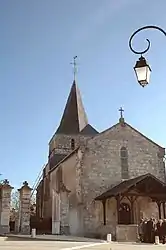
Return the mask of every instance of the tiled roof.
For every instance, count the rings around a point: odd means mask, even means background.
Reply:
[[[99,133],[96,129],[95,129],[89,124],[87,124],[86,127],[85,127],[81,130],[80,134],[85,135],[95,135]]]
[[[162,182],[154,176],[152,174],[148,173],[149,174],[142,175],[132,179],[127,180],[122,182],[117,185],[114,186],[110,189],[94,199],[97,200],[101,200],[113,197],[119,194],[123,194],[125,192],[129,189],[133,187],[137,184],[144,180],[145,181],[149,178],[153,179],[154,181],[160,185],[161,185],[161,189],[163,186],[163,188],[165,187],[165,183]]]

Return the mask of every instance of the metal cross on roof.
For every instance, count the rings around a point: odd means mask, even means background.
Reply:
[[[123,114],[124,110],[122,107],[119,109],[120,114],[120,118],[123,118]]]

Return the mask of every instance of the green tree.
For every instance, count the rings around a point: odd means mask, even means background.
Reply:
[[[11,197],[11,208],[14,209],[16,210],[14,211],[18,211],[19,209],[19,192],[16,190],[12,192]]]
[[[14,211],[18,211],[19,209],[19,192],[16,190],[14,190],[11,195],[11,208],[14,209],[16,210]],[[36,203],[36,196],[34,192],[33,195],[31,197],[31,203],[30,201],[31,205],[37,204]]]

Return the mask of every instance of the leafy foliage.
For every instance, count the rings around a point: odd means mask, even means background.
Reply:
[[[11,195],[11,209],[15,209],[15,211],[18,211],[19,209],[19,192],[17,191],[13,191]],[[37,204],[36,203],[36,196],[34,193],[31,198],[31,205]]]
[[[11,208],[15,209],[15,211],[18,211],[19,209],[19,192],[18,191],[14,191],[13,193],[12,191],[11,198]]]

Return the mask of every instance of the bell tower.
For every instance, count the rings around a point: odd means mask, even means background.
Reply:
[[[75,80],[74,80],[72,85],[68,99],[61,119],[60,124],[51,140],[50,139],[49,148],[49,157],[50,169],[56,164],[60,161],[76,147],[78,146],[78,140],[79,134],[88,124],[88,120],[83,105],[80,92]]]

